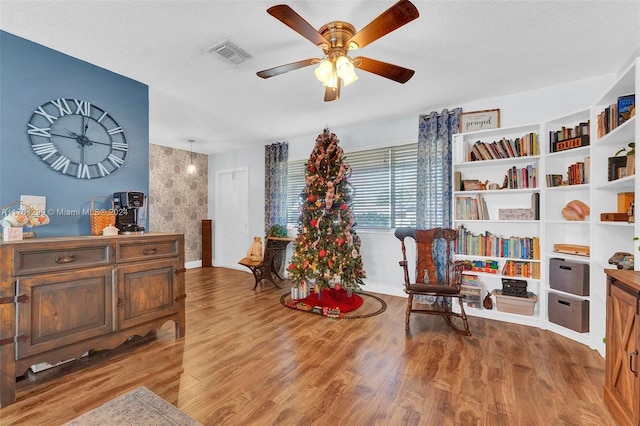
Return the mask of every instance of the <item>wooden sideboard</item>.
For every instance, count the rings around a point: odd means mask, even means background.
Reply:
[[[607,314],[604,401],[616,419],[621,425],[640,426],[640,275],[640,271],[605,270],[607,277]]]
[[[185,335],[184,235],[158,232],[140,235],[92,236],[46,238],[0,243],[0,406],[4,407],[15,402],[16,378],[23,375],[30,366],[42,362],[53,364],[81,356],[92,348],[113,349],[135,334],[143,336],[160,327],[168,320],[174,321],[176,339]]]

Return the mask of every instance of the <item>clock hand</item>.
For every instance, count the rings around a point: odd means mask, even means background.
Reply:
[[[51,136],[61,137],[73,139],[77,140],[77,137],[64,135],[59,134],[55,134],[51,133]]]

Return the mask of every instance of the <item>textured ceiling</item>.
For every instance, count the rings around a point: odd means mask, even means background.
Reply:
[[[264,80],[256,76],[256,71],[321,55],[320,49],[265,12],[277,1],[101,0],[0,0],[0,29],[15,34],[147,84],[150,89],[150,142],[189,150],[188,138],[197,140],[193,150],[208,154],[315,133],[328,123],[333,128],[378,119],[428,111],[467,102],[616,72],[640,45],[640,0],[579,1],[414,1],[421,17],[358,51],[361,55],[416,70],[414,77],[404,85],[361,71],[359,81],[342,90],[340,101],[324,103],[322,85],[314,78],[312,66]],[[317,29],[331,20],[345,20],[360,29],[393,4],[394,0],[324,1],[284,1]],[[253,56],[237,67],[205,51],[226,38]]]

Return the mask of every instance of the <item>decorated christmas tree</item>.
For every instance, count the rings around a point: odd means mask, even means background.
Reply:
[[[344,154],[336,135],[326,129],[317,137],[315,145],[307,163],[305,173],[306,186],[300,197],[301,210],[299,219],[297,243],[289,266],[289,277],[296,283],[302,291],[314,291],[318,293],[323,289],[333,288],[339,290],[343,288],[349,291],[359,289],[365,274],[360,253],[360,240],[356,233],[354,217],[352,210],[353,189],[349,183],[350,168],[343,158]]]

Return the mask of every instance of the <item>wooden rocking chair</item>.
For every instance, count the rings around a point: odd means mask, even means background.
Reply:
[[[465,295],[460,293],[463,265],[461,261],[455,262],[452,259],[453,244],[457,237],[457,229],[436,228],[427,230],[418,230],[414,228],[397,228],[394,235],[401,241],[402,247],[403,260],[398,263],[404,269],[404,290],[408,295],[405,319],[405,330],[409,329],[410,316],[411,312],[443,316],[449,325],[461,335],[471,336],[464,307]],[[408,236],[416,241],[416,268],[415,279],[412,283],[410,276],[406,251],[405,240]],[[414,308],[413,301],[415,295],[431,296],[433,300],[432,308]],[[452,298],[459,299],[460,313],[454,312],[452,308]],[[458,324],[460,319],[462,323],[460,327]]]

